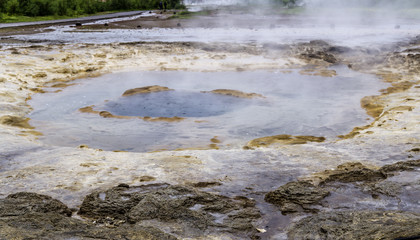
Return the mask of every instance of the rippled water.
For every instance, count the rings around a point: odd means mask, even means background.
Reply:
[[[32,124],[45,135],[40,139],[49,144],[67,146],[76,146],[82,144],[109,150],[148,151],[160,149],[168,149],[204,147],[213,142],[209,140],[216,136],[223,142],[218,145],[223,148],[242,146],[249,140],[260,137],[281,134],[325,136],[331,138],[349,132],[353,127],[366,124],[368,117],[360,106],[360,100],[363,96],[376,94],[385,85],[374,77],[353,72],[343,67],[336,67],[337,77],[304,76],[296,72],[289,73],[260,71],[252,72],[134,72],[110,74],[97,78],[80,80],[77,85],[69,87],[58,93],[37,94],[30,103],[34,109],[30,116]],[[95,104],[95,109],[99,111],[108,111],[116,115],[162,117],[187,117],[183,122],[151,122],[138,119],[121,119],[103,118],[96,114],[82,113],[77,109]],[[160,85],[174,89],[174,91],[154,93],[129,97],[121,97],[122,93],[128,89],[147,86]],[[201,92],[216,89],[232,89],[250,93],[258,93],[266,98],[240,99],[235,97]]]

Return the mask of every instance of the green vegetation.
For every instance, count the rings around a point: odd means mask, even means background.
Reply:
[[[0,22],[14,17],[10,17],[15,15],[18,20],[25,19],[21,16],[36,17],[50,16],[47,19],[55,19],[60,18],[63,16],[71,17],[89,14],[90,15],[100,12],[129,10],[152,9],[158,8],[161,1],[169,9],[175,9],[184,8],[181,0],[0,0]]]

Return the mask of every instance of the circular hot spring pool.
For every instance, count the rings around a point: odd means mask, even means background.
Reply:
[[[252,139],[281,134],[315,136],[333,139],[338,135],[348,133],[356,126],[367,124],[370,120],[360,105],[360,99],[366,96],[378,94],[378,90],[386,86],[374,76],[354,72],[344,67],[337,66],[330,70],[337,72],[336,76],[330,77],[303,75],[296,71],[196,72],[171,71],[161,72],[130,72],[110,74],[95,78],[81,79],[59,92],[51,91],[41,94],[36,94],[30,102],[34,110],[30,115],[30,124],[44,135],[38,138],[46,144],[72,147],[84,144],[90,147],[111,150],[145,152],[150,151],[184,149],[232,148],[241,147]],[[133,89],[139,91],[132,94],[123,94]]]

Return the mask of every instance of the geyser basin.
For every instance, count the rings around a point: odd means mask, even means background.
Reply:
[[[104,103],[103,107],[97,106],[102,110],[107,111],[115,115],[125,116],[158,117],[184,117],[206,117],[222,115],[240,108],[245,107],[248,101],[236,97],[228,96],[221,96],[217,94],[209,93],[182,91],[165,91],[161,92],[157,92],[144,94],[139,94],[132,96],[123,97]]]
[[[195,148],[205,148],[212,144],[222,148],[240,147],[250,140],[261,137],[282,134],[321,136],[331,138],[348,132],[356,126],[369,123],[368,117],[360,106],[360,99],[365,96],[377,94],[379,90],[386,85],[373,76],[353,72],[344,67],[336,67],[337,76],[333,77],[309,76],[300,74],[296,71],[282,72],[257,71],[250,72],[132,72],[111,74],[96,78],[79,80],[77,85],[71,86],[58,93],[36,94],[30,102],[34,110],[30,115],[32,125],[45,135],[39,138],[47,144],[66,146],[77,146],[82,144],[107,150],[150,151],[162,149]],[[97,114],[81,113],[79,109],[90,105],[101,111],[108,111],[115,115],[161,117],[185,117],[183,121],[172,122],[158,121],[147,121],[137,118],[122,119],[114,118],[103,118]],[[126,98],[121,96],[126,90],[151,85],[165,86],[175,91],[151,93]],[[240,98],[207,92],[217,89],[232,89],[247,93],[257,93],[265,97]]]

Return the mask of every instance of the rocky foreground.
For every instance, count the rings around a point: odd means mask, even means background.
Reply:
[[[247,45],[185,43],[144,43],[95,45],[87,44],[36,44],[20,47],[4,47],[0,49],[0,141],[2,148],[0,152],[0,239],[175,239],[179,238],[208,239],[415,239],[420,237],[420,133],[420,44],[416,39],[411,42],[376,49],[335,46],[323,41],[314,41],[289,45],[269,44],[261,46]],[[76,79],[96,76],[113,71],[140,70],[235,71],[285,69],[301,69],[301,74],[331,76],[337,73],[328,68],[333,65],[344,65],[354,70],[377,75],[391,85],[376,96],[367,96],[361,100],[361,105],[373,119],[370,125],[356,127],[353,131],[334,140],[298,136],[274,135],[244,143],[243,147],[224,150],[191,150],[144,153],[110,152],[83,146],[72,148],[45,145],[36,139],[40,134],[31,125],[26,115],[32,110],[27,102],[33,94],[53,88],[59,91]]]

